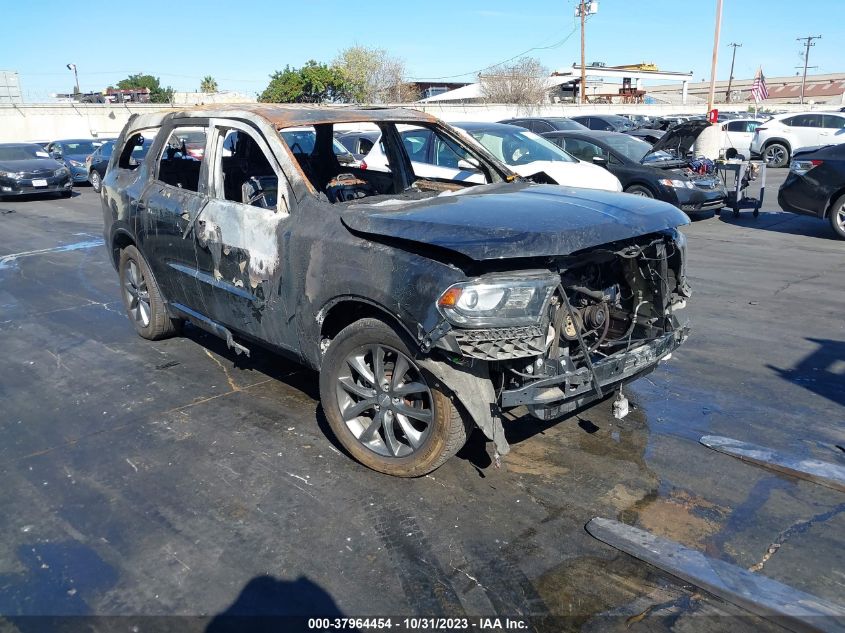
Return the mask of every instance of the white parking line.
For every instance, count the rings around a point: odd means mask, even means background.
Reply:
[[[0,257],[0,270],[11,268],[16,261],[22,258],[51,253],[64,252],[93,248],[104,245],[104,240],[101,238],[97,239],[73,243],[49,248],[10,254]]]

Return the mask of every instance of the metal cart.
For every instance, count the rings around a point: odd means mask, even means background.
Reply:
[[[728,189],[728,194],[725,205],[733,210],[734,217],[739,217],[741,209],[753,209],[753,217],[757,217],[764,198],[766,178],[766,165],[764,161],[728,161],[716,163],[716,167]],[[745,194],[751,181],[743,183],[748,170],[752,164],[757,166],[759,170],[757,179],[760,183],[759,197],[751,197]],[[728,185],[728,173],[733,174],[733,188]]]

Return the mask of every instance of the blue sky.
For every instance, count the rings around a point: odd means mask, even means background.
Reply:
[[[215,76],[220,88],[250,93],[262,91],[270,73],[287,65],[298,66],[311,58],[328,63],[340,49],[355,44],[383,48],[404,59],[411,78],[434,78],[471,73],[454,79],[473,80],[472,72],[535,47],[552,47],[528,52],[550,69],[569,66],[579,58],[579,35],[574,15],[575,0],[491,1],[456,1],[304,0],[293,2],[265,0],[219,1],[180,0],[132,2],[90,0],[79,4],[51,1],[7,3],[0,47],[0,69],[19,71],[26,101],[36,101],[73,88],[72,74],[64,64],[77,63],[82,91],[102,89],[133,72],[151,73],[178,90],[196,90],[203,75]],[[694,80],[709,78],[716,0],[600,0],[599,13],[588,21],[587,60],[615,65],[645,61],[656,63],[662,70],[694,71]],[[725,0],[718,75],[727,80],[730,61],[729,41],[744,44],[737,52],[736,77],[751,77],[760,64],[767,76],[794,74],[801,61],[798,36],[823,35],[811,52],[811,65],[818,65],[817,73],[845,71],[841,43],[845,38],[845,0],[817,0],[811,3],[792,0]]]

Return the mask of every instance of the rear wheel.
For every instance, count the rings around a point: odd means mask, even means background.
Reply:
[[[650,198],[654,198],[654,194],[646,187],[642,185],[631,185],[624,190],[624,192],[644,197]]]
[[[831,226],[836,234],[840,239],[845,239],[845,194],[836,200],[831,207],[829,217]]]
[[[324,412],[335,435],[353,457],[369,468],[387,474],[404,477],[422,476],[436,469],[464,445],[467,435],[467,429],[459,412],[451,401],[444,386],[421,369],[403,338],[382,321],[368,318],[357,321],[340,332],[332,341],[324,357],[320,377],[320,393]]]
[[[127,314],[137,332],[142,337],[151,340],[156,340],[169,337],[177,332],[177,325],[172,321],[167,313],[163,297],[148,264],[135,246],[129,245],[121,251],[118,270],[122,297]]]
[[[784,144],[775,142],[767,145],[763,152],[763,156],[764,160],[769,167],[777,168],[786,166],[789,160],[789,150]]]
[[[95,192],[99,193],[101,189],[102,182],[101,177],[99,173],[96,169],[92,169],[89,175],[89,180]]]

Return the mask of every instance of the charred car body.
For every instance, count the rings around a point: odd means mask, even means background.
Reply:
[[[255,105],[236,108],[147,114],[132,118],[120,136],[102,187],[106,243],[119,274],[124,305],[137,332],[150,340],[170,335],[186,320],[223,338],[238,352],[253,344],[267,346],[320,371],[321,404],[333,431],[352,456],[373,469],[400,476],[425,475],[459,450],[474,423],[494,442],[499,455],[509,452],[500,417],[501,410],[526,405],[532,414],[548,420],[612,393],[622,384],[651,370],[688,336],[674,315],[690,294],[684,275],[685,237],[676,229],[689,219],[669,204],[619,193],[584,190],[522,181],[486,151],[435,118],[409,110],[363,110]],[[446,147],[453,146],[485,176],[485,185],[417,177],[396,125],[428,127]],[[387,173],[340,165],[332,148],[334,125],[360,122],[378,125],[389,164]],[[309,154],[289,148],[280,133],[290,127],[313,127],[316,140]],[[207,141],[202,161],[184,154],[174,142],[186,131],[202,131]],[[155,139],[143,163],[131,165],[132,149],[146,138]]]

